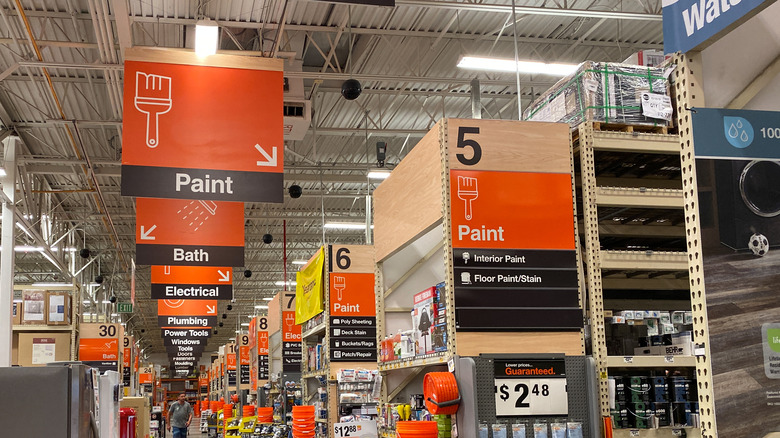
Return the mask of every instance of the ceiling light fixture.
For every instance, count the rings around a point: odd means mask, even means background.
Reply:
[[[198,56],[203,57],[215,54],[217,50],[217,46],[219,33],[219,27],[217,23],[207,18],[202,20],[197,21],[196,25],[195,40],[195,51]]]
[[[265,298],[261,298],[265,301],[271,301],[274,299],[270,297],[263,297]]]
[[[308,263],[306,260],[295,260],[291,262],[294,265],[304,265]]]
[[[39,283],[34,283],[30,286],[39,287],[58,287],[67,286],[71,286],[73,285],[69,283],[59,282],[37,282]]]
[[[4,168],[0,167],[0,177],[5,177],[7,174]]]
[[[267,309],[270,307],[266,305],[256,305],[255,307],[254,305],[255,309]]]
[[[535,62],[533,61],[517,61],[517,64],[513,59],[464,56],[458,62],[457,67],[466,69],[481,70],[504,72],[513,72],[518,71],[522,73],[541,74],[560,76],[566,76],[576,71],[578,65],[572,64]]]
[[[248,323],[241,323],[241,326],[244,327],[248,327],[251,325]]]
[[[388,169],[371,169],[368,173],[367,175],[369,179],[379,179],[383,180],[387,178],[391,175],[391,171]]]
[[[329,229],[342,229],[361,230],[365,230],[366,225],[365,223],[349,222],[331,222],[324,224],[324,228]],[[373,229],[373,224],[372,227]]]
[[[285,286],[285,284],[291,286],[295,286],[297,283],[294,281],[290,281],[285,283],[284,281],[278,281],[274,283],[277,286]]]

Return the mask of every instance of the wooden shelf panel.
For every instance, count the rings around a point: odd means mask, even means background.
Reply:
[[[678,189],[634,188],[622,187],[596,187],[596,203],[600,206],[629,206],[659,208],[683,208],[684,204],[682,190]]]
[[[630,132],[598,131],[593,131],[593,148],[599,150],[607,150],[621,152],[657,153],[674,154],[679,154],[679,136],[666,134],[643,134]]]
[[[693,356],[609,356],[607,359],[607,366],[611,368],[647,368],[680,367],[696,367],[696,358]]]
[[[61,326],[37,325],[13,325],[13,331],[70,331],[73,329],[73,325]]]
[[[683,252],[664,252],[642,251],[608,251],[600,251],[601,265],[601,269],[618,270],[630,270],[635,271],[639,270],[684,271],[688,271],[688,260],[687,253]]]
[[[393,361],[380,363],[378,367],[379,371],[387,371],[420,367],[425,366],[446,364],[451,357],[448,352],[442,352],[424,356],[406,359],[402,359]]]
[[[302,378],[306,379],[310,378],[323,377],[328,375],[329,370],[327,368],[325,369],[317,370],[312,372],[304,373],[302,374]]]
[[[656,429],[613,429],[613,438],[626,438],[630,437],[651,438],[670,438],[678,436],[681,436],[680,431],[685,429],[686,436],[689,438],[701,438],[701,429],[697,428],[681,428],[663,427]]]
[[[303,332],[302,339],[306,339],[311,338],[317,336],[324,336],[326,332],[327,323],[323,321],[322,323],[318,325],[307,331]]]

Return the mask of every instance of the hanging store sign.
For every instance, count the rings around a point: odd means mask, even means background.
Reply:
[[[161,327],[170,328],[175,327],[202,328],[210,328],[217,325],[217,300],[179,300],[158,300],[158,322]]]
[[[340,272],[329,274],[330,332],[330,346],[329,353],[331,362],[347,362],[356,361],[375,362],[377,353],[376,336],[376,310],[374,288],[374,273],[360,273]]]
[[[244,203],[235,203],[189,200],[176,200],[137,198],[136,203],[136,260],[138,264],[190,266],[244,266]]]
[[[232,274],[232,267],[190,266],[167,266],[151,266],[151,299],[158,299],[216,300],[229,300],[233,298]]]
[[[582,327],[582,311],[579,305],[578,276],[576,259],[571,164],[569,158],[569,131],[565,125],[490,121],[482,121],[481,127],[469,126],[470,120],[449,120],[449,138],[456,139],[457,145],[450,150],[449,201],[451,224],[452,259],[454,265],[456,330],[534,330],[545,329],[576,330]],[[542,154],[536,146],[540,137],[546,138],[547,146]]]
[[[196,342],[205,343],[211,335],[211,329],[189,328],[162,328],[161,332],[165,345],[183,345],[190,342]]]
[[[153,367],[149,366],[140,367],[139,372],[139,384],[153,384],[154,382],[153,375],[154,377],[154,371]]]
[[[120,324],[100,324],[86,323],[80,325],[79,338],[79,360],[92,367],[97,369],[101,372],[111,370],[118,371],[119,367],[120,339],[124,338]]]
[[[521,416],[568,415],[567,383],[564,359],[519,359],[503,360],[495,359],[494,364],[494,373],[496,416]]]
[[[269,345],[268,322],[267,317],[258,317],[257,320],[256,345],[257,353],[257,381],[263,381],[268,380],[269,376]]]
[[[691,111],[693,130],[695,155],[697,159],[709,158],[716,159],[764,160],[780,160],[780,112],[766,111],[738,110],[707,108],[695,108]]]
[[[132,48],[125,51],[123,139],[121,195],[138,197],[281,203],[283,199],[283,61],[279,59],[213,55],[204,60],[191,53]]]
[[[132,337],[124,336],[122,346],[122,380],[124,386],[130,386],[131,382],[132,369],[133,361],[133,341]]]
[[[300,371],[302,360],[302,346],[301,337],[302,333],[300,325],[295,324],[295,311],[282,311],[282,366],[284,371]]]
[[[250,385],[250,348],[249,337],[247,334],[243,334],[238,337],[236,341],[238,356],[238,377],[240,385]]]
[[[227,376],[228,382],[228,386],[236,386],[237,376],[237,366],[236,347],[236,343],[230,343],[225,346],[225,373]]]
[[[693,50],[701,50],[774,2],[762,0],[663,0],[663,30],[664,52],[670,54],[679,51],[684,53]]]

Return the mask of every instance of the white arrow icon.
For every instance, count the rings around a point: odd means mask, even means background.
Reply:
[[[147,230],[145,230],[145,228],[142,224],[141,229],[140,236],[141,240],[155,240],[156,238],[155,236],[151,236],[151,233],[156,229],[156,225],[154,225]]]
[[[223,272],[220,270],[217,271],[220,276],[220,279],[217,281],[225,282],[229,282],[230,280],[230,274],[225,272]]]
[[[207,313],[208,314],[216,314],[216,306],[210,306],[206,305]]]
[[[272,154],[270,155],[258,144],[256,144],[255,147],[263,156],[267,161],[257,161],[257,166],[276,167],[278,162],[277,155],[277,147],[272,147]]]

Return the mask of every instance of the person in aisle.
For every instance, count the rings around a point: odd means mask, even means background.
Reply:
[[[179,394],[177,402],[172,403],[168,412],[168,431],[172,431],[172,438],[187,438],[187,430],[192,420],[194,413],[191,406],[186,399],[186,394],[182,393]]]

